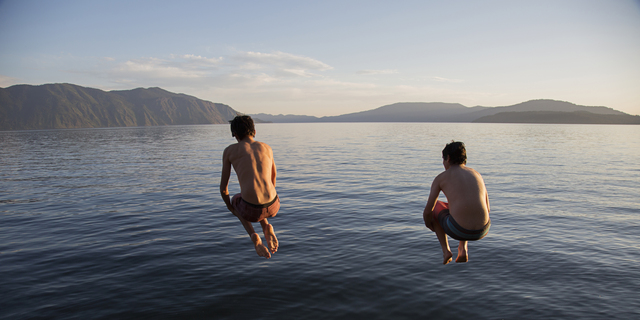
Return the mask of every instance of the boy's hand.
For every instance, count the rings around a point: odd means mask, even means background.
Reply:
[[[433,228],[433,212],[428,212],[425,219],[425,224],[428,229],[435,232]]]
[[[238,216],[238,214],[234,207],[232,205],[228,205],[227,207],[228,209],[233,215]]]

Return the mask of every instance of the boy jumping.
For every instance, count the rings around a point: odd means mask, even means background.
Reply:
[[[280,207],[280,202],[275,189],[276,181],[276,168],[271,147],[264,143],[255,141],[255,126],[250,116],[237,116],[230,122],[232,135],[238,142],[228,146],[224,151],[220,187],[220,193],[227,207],[241,222],[251,239],[259,256],[268,258],[278,250],[278,242],[272,225],[268,223],[267,219],[276,215]],[[228,189],[230,174],[232,165],[236,173],[241,191],[230,199]],[[254,230],[252,222],[260,222],[268,249],[263,245],[260,237]]]
[[[459,241],[458,252],[456,262],[468,262],[468,252],[467,241],[479,240],[487,234],[491,224],[489,216],[490,208],[487,191],[483,180],[480,174],[472,168],[466,167],[466,152],[464,143],[451,141],[442,151],[443,163],[445,170],[434,179],[423,215],[426,227],[435,232],[442,248],[444,260],[442,264],[448,264],[452,259],[452,253],[447,240],[447,235]],[[437,200],[441,190],[447,198],[448,203]]]

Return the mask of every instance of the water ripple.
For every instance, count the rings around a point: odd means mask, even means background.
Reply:
[[[258,139],[272,145],[278,167],[278,191],[282,200],[281,212],[271,220],[282,246],[271,260],[258,259],[244,230],[217,196],[222,149],[231,142],[227,125],[0,132],[0,284],[0,318],[234,319],[251,317],[280,319],[427,318],[466,319],[637,318],[640,302],[635,297],[640,283],[637,184],[640,178],[640,135],[636,126],[378,123],[374,124],[259,124]],[[469,165],[484,174],[491,200],[493,225],[487,238],[470,245],[470,263],[442,266],[438,241],[424,226],[421,217],[432,178],[443,170],[439,154],[444,144],[452,139],[464,140],[469,150]],[[239,192],[234,174],[230,192]]]

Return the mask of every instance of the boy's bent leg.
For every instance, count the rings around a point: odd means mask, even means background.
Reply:
[[[458,255],[456,261],[456,263],[463,263],[468,261],[468,252],[467,241],[460,241],[458,248]]]
[[[271,256],[268,250],[262,243],[262,241],[259,236],[255,231],[251,222],[250,222],[245,219],[239,214],[235,210],[231,212],[240,220],[240,221],[247,232],[250,236],[253,243],[256,251],[259,256],[263,257],[270,258]]]
[[[272,225],[268,223],[268,221],[266,218],[262,220],[261,219],[260,223],[262,227],[265,238],[267,242],[268,247],[271,252],[271,253],[275,253],[278,249],[279,245],[279,243],[275,234],[274,229]]]
[[[452,261],[452,253],[449,246],[447,236],[444,230],[436,220],[433,224],[434,230],[440,243],[443,253],[443,264],[447,264]]]
[[[262,241],[257,233],[253,233],[251,236],[251,239],[254,244],[255,248],[256,251],[259,256],[269,259],[271,256],[268,250],[262,243]]]

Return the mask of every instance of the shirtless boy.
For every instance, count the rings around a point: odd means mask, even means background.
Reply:
[[[276,169],[272,149],[267,144],[253,140],[256,134],[252,117],[246,116],[237,116],[230,122],[232,135],[238,142],[228,146],[224,151],[220,187],[220,193],[227,207],[241,222],[251,239],[259,256],[268,258],[278,250],[278,242],[272,225],[268,223],[267,219],[276,215],[280,207],[280,202],[275,189],[276,181]],[[232,165],[236,173],[241,191],[230,200],[228,186]],[[260,222],[268,249],[264,246],[260,237],[254,230],[252,222]]]
[[[442,151],[445,170],[434,179],[423,215],[426,227],[435,232],[442,248],[444,260],[442,264],[448,264],[452,259],[452,253],[448,244],[447,235],[459,241],[457,262],[468,262],[468,252],[467,241],[479,240],[487,234],[491,225],[489,216],[490,208],[487,191],[483,180],[480,174],[472,168],[466,167],[466,152],[464,143],[451,141]],[[448,203],[437,200],[441,190],[447,198]]]

